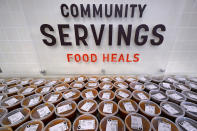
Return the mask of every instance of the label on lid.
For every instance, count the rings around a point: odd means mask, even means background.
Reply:
[[[138,80],[144,81],[148,80],[144,77],[142,76],[138,78],[140,79]]]
[[[120,96],[124,98],[130,97],[128,96],[130,95],[122,91],[119,91],[118,94]]]
[[[93,86],[91,87],[97,86],[97,83],[88,83],[88,86]]]
[[[71,104],[67,104],[59,107],[57,107],[57,112],[60,113],[65,112],[72,109],[72,108]]]
[[[103,112],[106,113],[112,113],[113,109],[113,103],[104,103]]]
[[[169,104],[165,104],[164,103],[163,108],[169,112],[169,113],[174,115],[175,114],[180,113],[178,111]]]
[[[118,81],[123,81],[123,79],[119,77],[114,78]]]
[[[145,106],[145,112],[149,114],[154,115],[155,113],[155,106],[153,106],[148,104],[146,105]]]
[[[81,88],[82,86],[82,84],[75,83],[73,86],[74,87]]]
[[[196,128],[190,123],[186,121],[182,121],[184,122],[178,123],[187,131],[197,131],[197,128]]]
[[[30,84],[29,83],[28,84],[29,80],[23,80],[25,81],[20,81],[22,82],[19,84],[24,85]]]
[[[96,81],[98,79],[94,78],[89,78],[90,81]]]
[[[153,90],[159,88],[153,84],[149,84],[151,85],[147,85],[147,87],[149,90]]]
[[[33,88],[27,88],[21,93],[26,94],[24,93],[29,93],[35,89]]]
[[[57,100],[59,96],[59,94],[53,94],[53,96],[52,94],[48,100],[49,102],[53,102]]]
[[[75,95],[77,93],[72,91],[70,92],[69,92],[65,94],[64,95],[65,98],[67,99]]]
[[[52,81],[48,83],[47,82],[46,86],[52,86],[58,81]]]
[[[37,110],[38,114],[39,114],[40,118],[43,117],[44,117],[51,113],[50,108],[49,110],[48,106],[45,106]]]
[[[136,84],[134,88],[134,89],[138,90],[142,90],[142,87],[144,86],[137,84]]]
[[[94,130],[95,128],[95,120],[79,120],[79,124],[77,130]]]
[[[127,86],[121,83],[120,83],[117,85],[121,88],[127,88]]]
[[[143,100],[147,100],[148,99],[147,96],[142,93],[139,93],[137,94],[139,98]]]
[[[129,112],[135,111],[135,110],[131,102],[124,102],[123,104],[126,111]]]
[[[40,99],[40,97],[35,97],[32,99],[30,99],[29,104],[29,106],[34,105],[38,103]]]
[[[91,91],[89,91],[85,93],[86,98],[94,98],[93,92]]]
[[[13,124],[20,121],[20,120],[24,119],[24,116],[20,111],[8,117],[8,120]]]
[[[71,79],[68,77],[64,79],[64,82],[69,82]]]
[[[187,111],[197,113],[197,107],[195,106],[183,105],[184,107]]]
[[[171,87],[169,83],[163,83],[163,87],[170,89]]]
[[[83,77],[79,77],[78,80],[79,81],[83,81],[85,79]]]
[[[118,131],[118,120],[113,120],[109,119],[107,120],[106,131]]]
[[[43,80],[39,80],[34,83],[35,85],[39,85],[43,83],[45,81]]]
[[[0,91],[4,90],[5,86],[0,86]]]
[[[2,100],[3,96],[4,95],[0,95],[0,102]]]
[[[50,89],[50,87],[44,87],[43,89],[42,87],[41,93],[44,93],[49,91]]]
[[[93,107],[94,103],[92,102],[87,102],[79,109],[81,109],[87,112]]]
[[[171,124],[164,122],[159,122],[158,129],[158,131],[171,131]]]
[[[178,87],[182,90],[186,91],[189,90],[188,88],[183,85],[178,85]]]
[[[175,93],[173,94],[171,94],[168,96],[174,99],[177,100],[183,99],[183,97]]]
[[[18,91],[18,88],[16,87],[11,87],[13,88],[9,88],[8,91],[10,93],[12,93]]]
[[[68,127],[67,122],[62,122],[60,123],[55,125],[49,128],[49,131],[64,131],[68,129]]]
[[[191,94],[193,93],[188,93],[188,96],[194,99],[197,99],[197,95]]]
[[[137,116],[131,116],[131,127],[132,129],[143,130],[142,118]]]
[[[27,125],[24,131],[37,131],[37,129],[39,125],[40,124],[35,124],[33,125]]]
[[[109,92],[105,92],[104,94],[103,92],[102,98],[105,99],[110,99],[111,93]]]
[[[104,78],[101,80],[105,81],[109,81],[111,79],[107,78]]]
[[[14,97],[4,102],[6,103],[6,104],[10,106],[16,103],[17,101],[18,103],[18,99],[17,99]]]
[[[157,94],[152,95],[152,97],[156,97],[155,98],[160,100],[166,98],[163,94],[159,93],[155,93]]]
[[[110,89],[111,85],[109,84],[104,84],[103,89]]]
[[[66,87],[64,86],[59,86],[61,87],[56,87],[56,91],[60,91],[66,89]]]

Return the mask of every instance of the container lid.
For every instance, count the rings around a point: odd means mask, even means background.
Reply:
[[[176,89],[173,85],[173,84],[166,82],[163,82],[159,83],[160,88],[166,91],[167,90],[176,90]]]
[[[8,110],[7,109],[2,107],[1,109],[0,107],[0,121],[8,112]]]
[[[71,131],[71,127],[72,129],[71,124],[71,123],[69,119],[65,118],[57,118],[53,120],[46,125],[44,129],[45,131],[49,130],[50,131]]]
[[[197,93],[192,91],[182,91],[182,92],[187,98],[188,99],[195,101],[197,101]]]
[[[99,87],[101,90],[106,89],[104,90],[113,89],[113,85],[114,86],[111,82],[101,82],[99,85]]]
[[[100,78],[97,76],[89,76],[88,79],[88,81],[92,81],[95,82],[99,81]]]
[[[0,92],[2,92],[7,89],[7,85],[5,84],[0,84]]]
[[[173,84],[174,83],[178,83],[177,79],[176,81],[172,76],[168,76],[163,80],[166,82]]]
[[[13,94],[18,92],[22,87],[23,86],[17,85],[9,87],[7,87],[4,91],[4,93],[9,94]]]
[[[129,76],[125,78],[125,81],[130,82],[137,82],[138,81],[137,77],[133,76],[134,77],[131,76]]]
[[[36,79],[32,81],[31,84],[36,86],[40,86],[45,84],[46,82],[46,80],[44,79]]]
[[[177,89],[183,91],[187,91],[191,90],[191,88],[183,84],[179,83],[175,83],[173,84],[176,88]]]
[[[66,83],[62,83],[64,84],[59,84],[54,87],[53,91],[57,91],[61,92],[65,91],[70,88],[70,85]]]
[[[186,96],[183,94],[179,92],[172,90],[168,90],[170,91],[166,91],[166,95],[170,98],[168,99],[171,99],[175,101],[182,102],[182,101],[186,101]]]
[[[134,91],[132,96],[136,99],[140,101],[143,100],[150,100],[150,95],[144,91],[140,91],[136,90]]]
[[[158,76],[153,76],[151,77],[151,81],[159,83],[164,81],[164,76],[160,75]]]
[[[102,100],[113,100],[115,97],[115,95],[113,91],[111,90],[101,90],[98,95],[99,99]]]
[[[149,96],[150,95],[152,99],[162,102],[163,101],[167,101],[168,100],[168,96],[163,92],[158,90],[153,90],[149,92]]]
[[[74,100],[79,98],[80,96],[80,91],[75,89],[68,89],[70,90],[66,90],[63,94],[63,98],[66,100]]]
[[[148,91],[155,90],[160,90],[160,89],[159,85],[155,84],[151,82],[146,82],[144,85],[145,89],[150,90]]]
[[[136,77],[139,79],[137,80],[143,83],[148,82],[152,81],[151,80],[151,78],[149,76],[145,75],[140,75]]]
[[[197,82],[192,82],[189,81],[185,82],[185,85],[190,87],[192,89],[190,90],[194,90],[197,91]]]
[[[87,79],[87,77],[83,75],[82,75],[75,77],[75,81],[82,82],[86,81]]]
[[[99,103],[99,105],[98,110],[100,114],[107,116],[112,116],[118,113],[118,105],[113,101],[103,101]]]
[[[111,82],[112,80],[113,79],[109,76],[102,76],[101,78],[100,76],[100,81],[103,82]]]
[[[70,84],[70,88],[75,89],[79,89],[79,90],[84,88],[85,85],[84,82],[80,81],[75,81],[77,82],[73,82]]]
[[[189,77],[188,79],[189,81],[197,83],[197,77]]]
[[[186,117],[180,117],[178,118],[177,118],[175,122],[182,131],[196,131],[197,129],[197,121],[194,120]]]
[[[28,85],[31,83],[32,79],[30,78],[24,78],[26,79],[22,79],[19,83],[19,85],[23,86]]]
[[[187,80],[186,76],[182,76],[176,75],[175,74],[174,79],[178,81],[178,82],[185,83],[186,80],[187,82]]]
[[[62,83],[57,79],[53,79],[51,80],[47,80],[47,83],[46,81],[45,86],[53,86],[51,87],[57,86],[55,85]]]
[[[27,95],[33,94],[35,91],[37,87],[32,85],[30,86],[29,86],[22,88],[18,91],[18,94],[21,94],[26,96]]]
[[[83,114],[87,113],[91,113],[90,114],[95,112],[97,110],[98,106],[97,102],[95,100],[89,99],[83,99],[85,100],[81,100],[78,104],[77,108],[79,112]]]
[[[113,77],[113,80],[116,82],[124,82],[125,80],[126,79],[122,76],[117,76]]]
[[[129,100],[132,96],[132,94],[129,90],[120,88],[115,91],[115,96],[119,98],[119,99],[123,99],[128,98]]]
[[[32,107],[42,102],[43,98],[44,97],[40,94],[34,94],[25,98],[21,101],[21,106],[24,107]]]
[[[137,82],[131,82],[129,85],[129,87],[133,89],[133,90],[137,90],[142,91],[144,90],[144,84],[141,83],[136,81]]]
[[[81,92],[81,97],[84,99],[95,99],[97,97],[98,93],[99,92],[95,89],[86,89]]]
[[[96,88],[100,85],[99,84],[98,82],[90,81],[85,84],[85,88]]]
[[[130,99],[123,99],[118,102],[118,106],[119,110],[120,110],[125,113],[128,114],[132,112],[138,112],[139,108],[137,103],[134,101]]]
[[[128,88],[128,84],[125,82],[115,82],[114,84],[115,88],[119,89],[119,88],[123,89],[127,89]]]
[[[23,95],[15,95],[13,96],[5,98],[2,102],[1,100],[1,106],[7,108],[13,107],[14,106],[20,104],[20,103],[24,97]]]
[[[11,85],[18,84],[20,81],[20,79],[16,78],[11,78],[13,79],[9,79],[4,82],[6,85],[10,86]]]
[[[28,121],[19,126],[16,130],[17,131],[22,131],[20,130],[29,131],[42,131],[44,129],[44,125],[42,121],[38,120],[30,120],[32,121]]]
[[[53,89],[53,87],[49,86],[42,86],[38,88],[35,90],[35,94],[36,93],[44,95],[50,93]]]
[[[55,103],[61,100],[62,98],[62,93],[60,92],[52,92],[50,93],[45,95],[43,99],[44,102],[53,103]]]
[[[72,77],[67,77],[69,76],[63,78],[62,77],[60,81],[62,81],[64,83],[69,83],[73,81],[75,79]]]
[[[197,104],[196,104],[189,102],[183,102],[179,105],[181,105],[181,107],[183,107],[187,113],[197,118]]]

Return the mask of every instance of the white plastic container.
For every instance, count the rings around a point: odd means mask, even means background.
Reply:
[[[186,113],[185,113],[187,117],[188,117],[197,121],[197,104],[196,104],[189,102],[183,102],[179,105],[182,105],[180,106],[184,108]]]

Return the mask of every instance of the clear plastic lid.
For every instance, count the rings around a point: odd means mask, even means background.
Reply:
[[[94,89],[98,88],[99,84],[98,82],[90,81],[85,84],[85,88],[89,89],[93,89],[94,87]]]
[[[15,95],[13,96],[5,98],[2,102],[1,100],[1,107],[8,108],[10,108],[20,104],[21,100],[22,101],[24,97],[23,95]]]
[[[127,89],[128,88],[128,84],[125,82],[115,82],[114,85],[116,89],[121,89],[119,88],[123,89]]]
[[[129,85],[130,89],[132,90],[136,90],[143,91],[144,89],[144,84],[141,83],[136,81],[137,82],[131,82]]]
[[[99,85],[99,87],[102,91],[103,89],[106,90],[112,90],[114,86],[113,83],[109,82],[101,82]]]
[[[192,91],[197,91],[197,82],[193,82],[187,81],[185,83],[186,86],[190,87]]]
[[[44,123],[42,121],[38,120],[30,120],[32,121],[28,121],[19,126],[16,130],[17,131],[35,131],[33,130],[38,131],[43,131],[44,127]]]
[[[75,89],[82,90],[83,89],[85,85],[84,82],[80,81],[75,81],[71,83],[70,86],[71,89]]]
[[[49,93],[53,91],[53,87],[49,86],[42,86],[38,88],[35,90],[36,95],[37,94],[41,94],[44,95]]]
[[[33,94],[33,95],[26,97],[21,101],[21,105],[22,107],[26,107],[30,108],[35,106],[39,104],[43,101],[43,97],[42,94]]]
[[[178,103],[185,101],[186,101],[186,96],[182,93],[172,90],[170,91],[171,90],[167,91],[166,92],[167,97],[168,95],[169,101],[170,101]]]
[[[161,82],[160,84],[159,82],[160,89],[164,91],[171,90],[176,90],[176,89],[173,85],[173,84],[166,82]]]
[[[26,78],[22,79],[19,83],[19,85],[23,86],[30,85],[30,84],[32,80],[32,78]]]
[[[1,109],[0,107],[0,121],[8,112],[8,110],[7,109],[2,107]]]
[[[139,82],[145,83],[146,82],[150,82],[151,80],[150,76],[146,75],[138,75],[137,77]]]
[[[74,81],[74,78],[72,77],[66,76],[68,77],[61,78],[60,81],[64,83],[70,83]]]
[[[13,78],[5,80],[5,82],[4,82],[7,86],[14,85],[18,84],[20,81],[20,79],[18,78]]]
[[[164,76],[162,75],[153,75],[155,76],[151,76],[151,81],[155,83],[160,83],[164,81]]]
[[[87,76],[83,75],[79,75],[81,76],[76,76],[75,79],[75,81],[81,82],[85,82],[87,80]]]
[[[182,131],[196,131],[197,129],[197,121],[194,120],[186,117],[181,117],[177,118],[175,122],[181,130]]]
[[[153,101],[161,102],[166,101],[168,100],[168,96],[163,92],[158,90],[153,90],[149,92],[149,95],[152,97],[150,98],[154,100]]]
[[[68,89],[70,90],[66,90],[63,94],[63,98],[66,100],[76,100],[80,98],[80,91],[75,89]]]
[[[98,106],[97,102],[95,100],[89,99],[86,99],[82,100],[78,103],[77,108],[78,111],[82,114],[88,113],[91,114],[95,112],[97,110]]]
[[[117,114],[118,112],[118,106],[114,101],[110,101],[106,100],[108,101],[103,101],[99,103],[98,110],[101,115],[106,116],[112,116]]]
[[[125,80],[124,76],[116,76],[112,78],[114,79],[113,80],[116,82],[124,82]]]
[[[182,93],[188,98],[186,99],[193,100],[191,101],[197,103],[197,93],[192,91],[182,91]]]
[[[137,113],[139,109],[139,108],[138,104],[134,101],[130,99],[123,99],[118,102],[118,106],[119,110],[125,113],[126,114],[132,113],[133,112]]]
[[[62,83],[64,84],[59,84],[54,87],[53,91],[55,92],[56,91],[63,92],[69,89],[70,87],[70,85],[66,83]]]
[[[197,120],[197,104],[196,104],[189,102],[183,102],[180,104],[182,108],[183,107],[185,109],[186,113],[186,115],[189,114],[187,115],[192,117],[192,118]]]
[[[99,76],[89,76],[88,79],[88,81],[98,82],[100,78]]]
[[[130,99],[132,96],[132,94],[129,90],[120,88],[121,89],[117,89],[115,92],[115,94],[116,98],[121,99],[125,99],[126,98]]]
[[[177,91],[187,91],[191,90],[191,88],[183,84],[179,83],[175,83],[173,84]]]
[[[136,90],[134,91],[133,91],[132,95],[134,99],[138,100],[136,101],[146,100],[150,100],[150,95],[144,91],[140,91]]]
[[[38,79],[34,79],[31,83],[31,85],[34,85],[38,87],[40,86],[44,86],[44,85],[46,82],[46,80],[42,78]]]
[[[95,99],[98,95],[98,91],[95,89],[86,89],[81,92],[81,97],[84,99]]]
[[[62,83],[60,80],[56,79],[50,79],[46,81],[45,86],[52,86],[53,87],[57,85]]]
[[[125,78],[125,81],[130,83],[131,82],[137,82],[138,80],[136,76],[129,76]]]
[[[181,83],[185,83],[186,80],[187,82],[187,77],[185,76],[176,75],[175,74],[174,79]]]
[[[7,85],[5,84],[1,84],[0,82],[0,92],[5,92],[3,91],[7,89]]]
[[[22,88],[18,91],[18,94],[21,94],[25,96],[29,95],[34,94],[35,91],[37,87],[33,85],[29,86]]]
[[[6,95],[16,94],[19,90],[23,88],[23,87],[19,85],[14,85],[16,86],[11,86],[6,88],[3,92],[4,93],[8,94]]]
[[[156,90],[160,90],[159,84],[158,86],[157,84],[150,82],[146,82],[144,85],[145,89],[149,91]]]
[[[102,76],[101,78],[100,76],[100,81],[103,82],[112,82],[113,78],[112,80],[112,77],[108,76]]]
[[[177,83],[179,82],[172,77],[174,76],[168,76],[163,80],[166,82],[173,84],[173,83]]]
[[[98,95],[98,98],[101,100],[114,100],[115,96],[115,93],[111,90],[101,90]]]
[[[63,97],[62,98],[62,93],[60,92],[52,92],[50,93],[45,95],[43,99],[44,102],[52,103],[53,104],[61,101]]]

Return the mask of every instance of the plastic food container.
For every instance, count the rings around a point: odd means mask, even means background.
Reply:
[[[147,93],[143,91],[140,91],[136,90],[134,91],[132,96],[134,96],[132,98],[138,103],[142,100],[150,100],[150,95]]]
[[[95,89],[86,89],[81,92],[81,97],[84,99],[96,99],[97,95],[98,95],[98,91]]]
[[[47,83],[46,81],[45,86],[52,86],[53,87],[61,83],[60,82],[60,81],[56,79],[52,80],[47,80]]]
[[[137,77],[132,76],[134,77],[130,76],[126,78],[125,79],[125,80],[128,84],[133,82],[137,82],[138,81]]]
[[[185,85],[191,88],[192,91],[197,92],[197,82],[192,82],[189,81],[185,82]]]
[[[30,111],[28,108],[20,108],[16,109],[10,112],[2,118],[1,125],[5,127],[12,127],[10,128],[15,129],[20,125],[25,122],[29,119]]]
[[[39,105],[34,108],[33,109],[31,112],[30,118],[33,120],[37,120],[35,119],[39,120],[44,121],[42,122],[46,123],[52,120],[54,117],[55,108],[53,104],[48,103],[44,103],[44,104]]]
[[[37,94],[41,94],[44,95],[49,93],[52,92],[53,88],[54,87],[48,86],[42,86],[38,88],[35,90],[36,95]]]
[[[99,103],[99,105],[98,110],[101,117],[102,118],[106,116],[112,116],[117,114],[118,112],[118,105],[113,101],[103,101]]]
[[[5,98],[2,102],[1,100],[1,107],[7,108],[9,111],[17,108],[20,107],[20,103],[24,97],[23,95],[15,95],[13,96]]]
[[[75,76],[75,81],[82,82],[87,82],[87,77],[83,75],[81,75],[76,77]]]
[[[137,77],[139,82],[143,83],[150,82],[151,81],[150,77],[145,75],[146,76],[143,75],[141,75]]]
[[[124,82],[125,80],[123,76],[115,76],[114,78],[113,76],[113,81],[118,82]]]
[[[160,90],[165,92],[169,90],[176,90],[176,89],[173,85],[173,84],[165,82],[161,82],[163,83],[159,83],[160,89]]]
[[[184,76],[174,76],[174,79],[180,83],[185,83],[186,80],[187,82],[187,78]]]
[[[56,91],[63,92],[69,89],[70,86],[66,83],[62,83],[64,84],[59,84],[54,87],[53,91],[55,92]]]
[[[107,76],[102,76],[100,79],[101,82],[112,82],[113,79],[111,77]]]
[[[76,82],[72,82],[70,85],[70,88],[73,89],[83,90],[83,89],[85,85],[83,82],[77,81]]]
[[[61,80],[59,80],[63,83],[65,83],[69,84],[73,82],[74,80],[74,78],[72,77],[64,77],[66,78],[61,78]]]
[[[189,81],[197,83],[197,77],[189,77],[188,79]]]
[[[40,94],[35,94],[30,96],[29,96],[25,98],[21,101],[21,105],[22,107],[26,107],[32,109],[38,105],[41,104],[43,100],[43,96]]]
[[[31,78],[27,79],[29,78],[24,78],[26,79],[22,79],[19,83],[19,85],[24,86],[29,86],[32,80]]]
[[[90,81],[94,82],[98,82],[99,81],[99,77],[97,76],[89,76],[88,79],[89,83]]]
[[[150,120],[154,117],[159,116],[161,113],[161,108],[155,103],[151,101],[141,101],[139,104],[139,106],[140,112]]]
[[[7,98],[7,95],[4,93],[0,93],[0,101],[5,100],[3,99]]]
[[[151,82],[158,84],[164,81],[164,76],[152,76],[151,78]]]
[[[140,114],[136,113],[131,113],[127,115],[125,119],[125,123],[127,130],[132,131],[138,130],[145,131],[151,131],[150,121],[144,116]]]
[[[115,96],[115,93],[113,91],[109,90],[101,90],[98,95],[98,97],[101,101],[108,100],[112,100],[110,101],[114,100]]]
[[[2,84],[0,82],[0,92],[4,92],[2,91],[6,90],[7,86],[8,85]]]
[[[0,83],[4,83],[5,81],[5,79],[0,78]]]
[[[160,90],[160,89],[159,85],[155,84],[151,82],[146,83],[144,84],[145,90],[145,91],[149,91],[147,92],[155,90]]]
[[[174,120],[178,117],[184,116],[185,115],[185,111],[184,108],[183,108],[180,106],[174,103],[170,102],[161,102],[160,105],[161,109],[163,114],[167,116],[168,119]]]
[[[58,130],[63,131],[71,131],[72,126],[70,120],[66,118],[57,118],[55,119],[49,123],[48,123],[44,129],[44,131],[60,131]]]
[[[186,116],[192,119],[197,120],[197,104],[196,104],[189,102],[182,102],[181,104],[181,108],[182,106],[185,110],[185,112]]]
[[[77,102],[78,100],[79,102],[80,96],[80,91],[75,89],[70,89],[66,91],[63,93],[63,98],[66,100],[72,100]]]
[[[8,113],[8,110],[5,108],[0,108],[0,122],[4,116]]]
[[[32,85],[34,85],[38,87],[43,86],[45,85],[46,81],[45,79],[36,79],[32,81],[31,84]]]
[[[66,118],[71,119],[75,117],[76,113],[77,105],[75,101],[65,100],[67,101],[63,101],[59,103],[56,107],[55,112],[56,116],[63,118]]]
[[[180,129],[180,131],[196,131],[197,129],[197,121],[191,119],[186,117],[180,117],[178,118],[177,118],[175,122],[178,126]]]
[[[99,125],[98,121],[96,117],[90,114],[83,114],[85,115],[81,115],[76,118],[73,124],[73,128],[72,126],[73,131],[84,130],[93,131],[97,131],[98,129],[98,125]]]
[[[105,117],[100,121],[99,128],[100,131],[109,131],[109,130],[111,131],[113,129],[115,131],[126,131],[126,128],[123,120],[120,118],[116,116],[107,116],[109,117]]]
[[[115,92],[115,95],[118,101],[122,99],[126,99],[126,98],[130,99],[132,96],[132,94],[129,90],[120,88],[121,89],[117,89]]]
[[[5,84],[8,86],[12,86],[16,85],[21,81],[17,78],[12,78],[14,79],[9,79],[5,81]]]
[[[119,88],[123,89],[127,89],[128,88],[128,84],[125,82],[115,82],[114,85],[116,89],[121,89]]]
[[[104,82],[100,83],[99,87],[102,91],[103,89],[106,90],[112,90],[113,88],[113,84],[110,82]]]
[[[4,90],[4,91],[2,92],[7,94],[7,96],[17,95],[17,93],[22,87],[23,86],[16,85],[14,86],[6,87],[8,88]]]
[[[169,76],[164,79],[165,82],[173,84],[173,83],[177,83],[179,82],[172,77],[173,76]]]
[[[191,88],[183,84],[177,83],[175,83],[173,84],[177,91],[181,92],[182,91],[187,91],[191,90]]]
[[[149,94],[151,98],[151,100],[157,103],[158,104],[159,104],[164,101],[167,101],[168,100],[168,96],[163,92],[158,90],[157,91],[153,90],[149,92]]]
[[[90,89],[95,88],[93,89],[97,89],[99,85],[99,83],[98,82],[90,81],[85,84],[85,88]]]
[[[18,94],[25,95],[23,96],[28,96],[34,94],[37,87],[32,85],[30,86],[29,86],[22,88],[18,91]]]
[[[130,113],[137,113],[139,109],[138,106],[138,104],[134,101],[130,99],[123,99],[118,102],[118,107],[120,111],[120,117],[121,115],[123,119],[124,118]]]
[[[12,128],[8,127],[0,127],[0,131],[13,131]]]
[[[43,99],[44,103],[47,102],[55,105],[59,103],[62,99],[62,93],[60,92],[52,92],[50,93],[45,95]]]
[[[165,131],[169,131],[167,130],[172,131],[179,131],[179,129],[175,123],[168,119],[163,117],[154,117],[151,121],[151,126],[153,131],[161,131],[159,130]]]
[[[43,131],[44,127],[44,125],[42,121],[38,120],[30,120],[32,121],[28,121],[17,128],[16,131]]]
[[[91,114],[95,114],[96,116],[96,111],[98,107],[98,105],[96,101],[91,99],[87,99],[80,101],[78,104],[77,108],[80,113],[81,114],[85,114],[86,113]]]
[[[144,84],[143,84],[139,82],[131,82],[129,85],[131,91],[140,90],[138,91],[143,91],[144,89]]]
[[[166,95],[168,96],[169,100],[169,101],[173,102],[177,104],[181,104],[179,103],[186,101],[186,96],[183,94],[179,92],[175,91],[166,91]]]
[[[182,91],[182,92],[186,97],[188,102],[189,101],[197,104],[197,93],[192,91]]]

